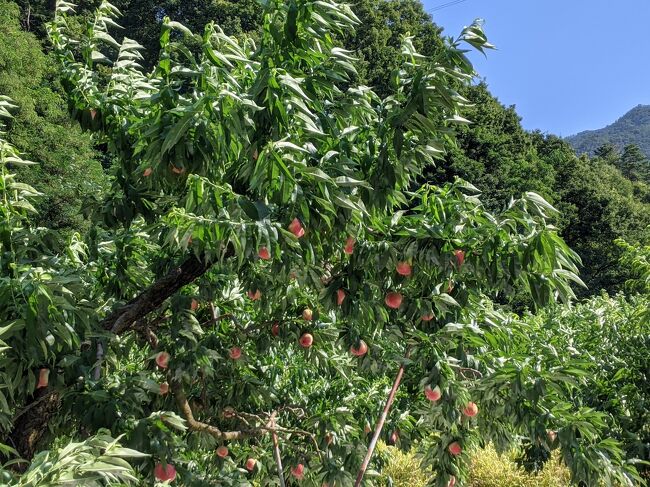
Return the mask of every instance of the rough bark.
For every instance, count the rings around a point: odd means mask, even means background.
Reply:
[[[58,392],[45,387],[36,391],[30,403],[15,420],[13,430],[7,439],[7,443],[16,449],[22,458],[31,459],[34,455],[39,442],[48,429],[49,419],[55,414],[59,407],[60,403],[60,397]],[[19,464],[15,466],[17,470],[23,470],[27,466],[23,464]]]
[[[179,266],[174,268],[166,275],[155,282],[147,289],[127,303],[112,312],[100,322],[101,327],[114,333],[119,334],[127,330],[137,321],[143,318],[156,309],[167,299],[183,287],[201,276],[211,267],[212,263],[203,259],[199,259],[192,255]]]

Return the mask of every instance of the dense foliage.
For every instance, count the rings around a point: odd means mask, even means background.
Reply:
[[[383,95],[391,91],[391,79],[393,71],[400,66],[402,37],[406,35],[413,37],[413,44],[418,52],[431,57],[443,47],[441,31],[432,21],[419,0],[353,0],[349,2],[360,22],[355,31],[337,33],[342,47],[355,52],[359,60],[356,64],[356,72],[352,79],[373,87],[376,93]],[[245,33],[257,37],[261,33],[263,8],[263,2],[256,0],[211,0],[207,1],[187,0],[117,0],[113,3],[123,14],[120,24],[124,28],[112,33],[119,42],[124,37],[135,39],[144,47],[142,65],[148,69],[158,61],[160,46],[159,40],[163,17],[167,16],[181,23],[194,32],[202,31],[207,23],[214,22],[228,35],[240,37]],[[45,23],[53,18],[54,9],[50,0],[16,0],[22,10],[22,20],[24,25],[45,38]],[[100,4],[97,0],[81,3],[79,13],[88,15]]]
[[[539,314],[535,319],[539,327],[548,333],[548,341],[555,349],[573,357],[581,357],[593,365],[590,387],[584,389],[576,400],[587,407],[600,409],[608,413],[612,435],[624,443],[628,457],[650,460],[650,415],[648,409],[648,399],[650,395],[650,357],[647,352],[650,342],[650,324],[648,312],[650,302],[647,294],[627,298],[621,297],[595,297],[571,309],[559,309]]]
[[[562,235],[582,259],[581,275],[588,289],[578,291],[582,295],[599,293],[602,288],[613,294],[622,290],[629,275],[618,263],[622,253],[614,240],[621,238],[633,244],[646,241],[648,237],[647,228],[650,223],[650,188],[640,175],[646,162],[631,146],[621,154],[612,147],[604,148],[593,158],[577,157],[569,145],[555,136],[525,132],[513,107],[505,107],[492,97],[484,84],[464,89],[464,94],[474,104],[466,112],[473,123],[458,130],[458,146],[449,151],[444,163],[432,170],[429,177],[438,182],[451,181],[457,176],[469,180],[484,193],[483,200],[488,207],[494,209],[502,208],[510,199],[527,190],[535,190],[560,210],[560,218],[554,222],[559,228]]]
[[[88,220],[66,225],[82,232],[53,232],[39,227],[38,201],[52,195],[51,182],[34,179],[35,188],[18,180],[37,167],[25,160],[41,154],[20,145],[20,107],[3,97],[0,114],[10,125],[0,136],[1,201],[0,244],[0,434],[6,464],[1,474],[10,485],[55,485],[59,481],[144,483],[167,478],[183,485],[353,484],[392,384],[397,393],[384,427],[374,435],[402,448],[416,450],[432,485],[447,486],[468,480],[471,452],[492,442],[500,453],[522,443],[542,460],[558,449],[575,483],[632,485],[637,480],[634,458],[647,458],[643,347],[645,298],[596,298],[583,307],[551,309],[525,319],[498,307],[515,293],[526,293],[537,308],[572,300],[580,259],[561,238],[558,227],[585,258],[589,284],[646,293],[648,252],[637,244],[645,238],[647,187],[636,173],[638,155],[630,148],[618,163],[610,151],[579,160],[559,138],[523,131],[514,110],[502,107],[482,85],[470,87],[474,72],[461,47],[490,48],[478,22],[444,42],[417,2],[355,2],[362,19],[337,1],[274,0],[265,4],[224,2],[157,4],[131,1],[126,8],[142,9],[129,28],[157,49],[147,54],[129,35],[115,38],[119,10],[106,1],[75,16],[72,4],[61,1],[49,31],[72,113],[111,164],[110,190],[84,172],[97,165],[89,145],[69,148],[63,135],[52,141],[53,168],[63,163],[62,147],[80,159],[91,198],[83,204]],[[1,20],[20,54],[47,63],[32,36],[18,30],[15,7]],[[52,109],[62,118],[52,126],[78,136],[77,125],[64,116],[57,83],[52,77]],[[623,252],[624,262],[604,285],[600,263],[617,262]],[[235,37],[199,15],[210,10]],[[384,462],[380,454],[366,477],[371,484]],[[33,461],[25,475],[14,461],[17,455]],[[607,356],[596,348],[606,340],[614,341]],[[14,94],[31,85],[14,82]],[[165,17],[185,18],[192,28]]]
[[[35,188],[43,194],[35,203],[39,213],[32,218],[36,224],[59,230],[59,238],[73,231],[87,227],[80,210],[85,198],[102,193],[105,185],[105,175],[90,140],[69,117],[66,100],[58,82],[58,72],[52,57],[43,54],[39,43],[34,36],[21,30],[19,20],[19,9],[11,2],[0,0],[0,94],[12,98],[17,106],[8,130],[7,139],[29,159],[39,161],[38,165],[25,171],[18,167],[20,179]]]

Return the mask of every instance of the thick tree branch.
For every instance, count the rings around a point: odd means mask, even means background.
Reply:
[[[211,267],[212,263],[204,259],[199,259],[192,255],[179,266],[174,268],[165,276],[158,280],[132,300],[110,313],[99,325],[104,329],[109,330],[116,334],[120,334],[131,327],[137,321],[141,319],[156,309],[167,299],[183,287],[201,276]]]

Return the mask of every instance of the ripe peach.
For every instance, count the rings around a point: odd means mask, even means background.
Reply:
[[[469,417],[473,417],[477,415],[479,411],[478,406],[473,402],[468,402],[466,406],[463,410],[464,415]]]
[[[457,264],[459,268],[463,265],[465,257],[465,252],[462,250],[454,250],[454,255],[456,259]]]
[[[221,458],[225,458],[228,456],[229,452],[227,447],[222,445],[216,449],[216,454]]]
[[[301,347],[305,348],[309,348],[312,346],[313,342],[313,336],[309,333],[304,333],[299,339],[299,343]]]
[[[351,346],[350,349],[350,353],[355,356],[360,357],[366,354],[368,350],[368,347],[365,341],[361,340],[360,339],[358,347]]]
[[[305,308],[302,313],[303,320],[310,321],[313,319],[313,311],[309,308]]]
[[[396,430],[392,432],[389,438],[389,444],[392,445],[396,445],[399,439],[399,434],[397,430]]]
[[[192,298],[190,307],[192,311],[196,311],[198,309],[199,303],[196,299],[193,299]]]
[[[448,483],[448,487],[454,487],[456,484],[456,477],[452,475],[450,478]]]
[[[270,260],[271,258],[270,252],[269,251],[267,247],[260,247],[260,249],[258,251],[258,256],[263,260]]]
[[[386,294],[385,300],[385,304],[390,308],[394,309],[398,309],[400,306],[402,302],[402,296],[400,293],[396,292],[390,292]]]
[[[148,167],[144,170],[143,175],[145,177],[149,177],[153,173],[153,169],[150,167]]]
[[[162,351],[157,354],[155,359],[156,363],[160,368],[165,369],[168,367],[168,362],[170,358],[170,354],[164,351]]]
[[[50,370],[46,368],[41,368],[39,372],[39,377],[38,382],[36,388],[38,389],[47,387],[49,382],[49,376]]]
[[[276,337],[279,335],[280,331],[280,327],[278,322],[274,322],[271,328],[271,334]]]
[[[248,297],[253,301],[259,300],[261,298],[261,294],[260,290],[253,291],[249,290],[247,293]]]
[[[435,402],[439,400],[441,398],[442,394],[440,387],[438,386],[432,389],[430,385],[427,385],[424,390],[425,393],[425,397],[430,401]]]
[[[456,456],[460,455],[462,452],[462,448],[458,442],[453,442],[449,445],[448,450],[452,456]]]
[[[301,480],[304,476],[304,467],[301,463],[291,468],[291,473],[296,479]]]
[[[256,466],[257,460],[253,458],[248,458],[246,462],[245,467],[249,472],[252,472]]]
[[[160,386],[159,390],[161,395],[166,395],[169,391],[169,384],[166,382],[164,382],[160,384]]]
[[[346,293],[343,289],[339,289],[338,291],[337,289],[337,303],[340,307],[342,305],[346,297]]]
[[[175,174],[179,175],[184,173],[185,172],[185,168],[180,168],[176,166],[172,165],[171,168],[172,172]]]
[[[410,276],[412,273],[412,269],[411,265],[407,262],[401,261],[403,262],[398,262],[396,269],[397,273],[403,276]]]
[[[232,360],[236,360],[240,359],[242,355],[242,351],[240,347],[235,347],[231,348],[229,352],[229,356]]]
[[[555,443],[557,437],[557,433],[555,431],[549,430],[547,432],[547,437],[548,443],[552,444]]]
[[[427,322],[433,320],[435,316],[434,315],[433,313],[428,313],[430,314],[426,314],[421,317],[421,320]]]
[[[154,475],[156,479],[162,482],[167,481],[173,481],[176,477],[176,471],[174,466],[170,464],[166,464],[164,467],[161,463],[156,463],[154,470]]]
[[[288,228],[290,232],[294,234],[297,238],[302,238],[300,237],[304,236],[305,231],[302,225],[302,224],[298,218],[294,218],[292,222],[290,224]]]
[[[348,255],[350,255],[354,253],[355,240],[353,237],[349,237],[346,241],[346,243],[344,249],[344,253]]]

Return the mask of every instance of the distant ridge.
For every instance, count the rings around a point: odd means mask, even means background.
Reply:
[[[624,115],[613,123],[601,129],[584,131],[572,136],[565,138],[574,148],[578,154],[586,153],[591,155],[599,147],[606,143],[610,143],[621,149],[626,145],[631,144],[635,144],[639,146],[646,156],[650,158],[650,105],[638,105]]]

